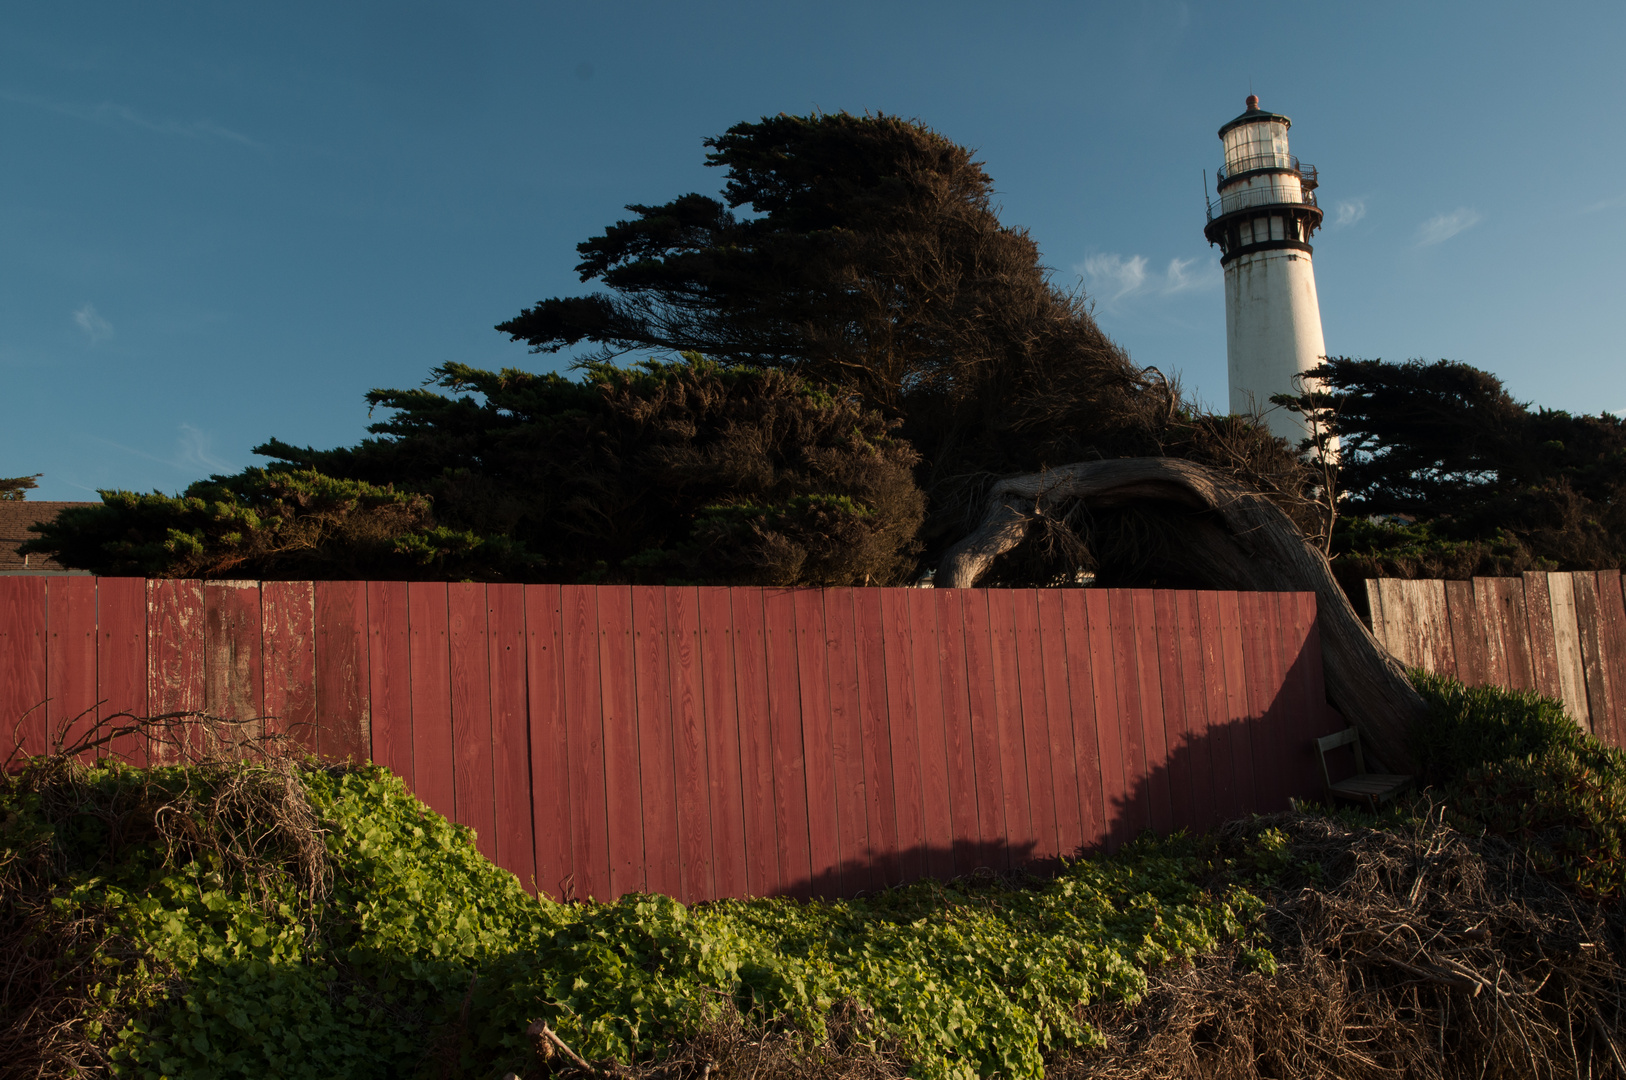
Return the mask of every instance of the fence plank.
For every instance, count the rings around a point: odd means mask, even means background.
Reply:
[[[258,581],[215,580],[204,583],[205,671],[204,709],[211,715],[237,721],[252,721],[263,715],[263,689],[261,683],[263,671],[262,643],[263,625]],[[248,734],[258,734],[258,727],[241,729]]]
[[[678,819],[677,780],[672,716],[670,648],[666,627],[665,588],[640,586],[631,588],[633,664],[635,676],[638,757],[642,797],[642,833],[645,856],[644,873],[646,891],[682,897],[682,837]]]
[[[1379,579],[1370,586],[1377,590],[1384,628],[1384,640],[1389,651],[1404,667],[1420,667],[1419,645],[1416,621],[1404,581],[1392,579]]]
[[[822,589],[798,589],[793,592],[796,654],[809,838],[810,890],[814,896],[829,897],[839,895],[841,875],[833,745],[830,717],[830,676],[828,666],[829,646]]]
[[[864,745],[865,815],[871,857],[870,874],[873,889],[898,884],[902,879],[902,862],[899,845],[888,697],[889,678],[886,663],[887,649],[884,630],[883,589],[860,589],[853,592],[855,626],[859,717]]]
[[[1368,579],[1364,582],[1369,614],[1368,623],[1374,635],[1380,643],[1386,642],[1389,628],[1386,623],[1383,608],[1383,594],[1380,582],[1376,579]]]
[[[607,812],[609,856],[608,900],[645,889],[645,849],[642,831],[642,780],[639,769],[636,703],[636,684],[632,642],[632,599],[630,586],[597,586],[600,691],[602,708],[604,783]]]
[[[925,853],[924,874],[940,880],[954,876],[952,818],[948,785],[940,652],[934,592],[913,589],[905,591],[911,628],[911,657],[916,725],[918,731]]]
[[[737,675],[738,709],[743,802],[746,828],[747,878],[750,896],[776,895],[781,889],[774,764],[763,602],[761,589],[733,589],[734,662]]]
[[[1611,730],[1608,740],[1610,745],[1618,747],[1626,746],[1626,601],[1623,596],[1620,570],[1603,570],[1596,573],[1600,618],[1601,655],[1604,659],[1603,668],[1611,704]]]
[[[141,718],[149,714],[148,689],[146,581],[140,578],[102,578],[97,580],[98,628],[98,697],[103,703],[101,716],[124,713]],[[117,737],[107,748],[107,753],[139,766],[147,765],[147,749],[145,737],[137,732]]]
[[[566,614],[560,586],[553,584],[527,584],[523,586],[524,604],[527,722],[530,757],[531,826],[534,839],[535,889],[557,900],[587,895],[584,879],[573,863],[579,837],[585,836],[597,807],[590,804],[585,794],[573,799],[574,772],[592,767],[587,750],[573,742],[570,708],[582,705],[566,698],[571,677],[564,638]],[[596,650],[582,649],[583,634],[572,635],[577,661],[589,650],[596,660]],[[590,681],[596,686],[596,672],[590,678],[578,669],[575,676],[578,689]],[[596,645],[596,626],[588,637]]]
[[[710,823],[714,897],[743,897],[750,895],[747,872],[747,830],[742,788],[743,769],[735,668],[734,623],[730,589],[704,586],[697,590],[699,668],[702,681],[705,742],[709,780],[707,807]]]
[[[1509,686],[1508,650],[1503,631],[1503,623],[1494,579],[1477,577],[1472,582],[1474,602],[1485,644],[1485,658],[1484,679],[1487,684],[1504,687]]]
[[[316,659],[315,674],[318,750],[322,757],[332,760],[366,761],[371,747],[370,667],[368,655],[369,642],[366,583],[355,581],[324,581],[315,583],[313,599],[316,625]],[[444,608],[443,598],[435,601]]]
[[[1005,815],[1006,802],[1001,759],[1000,724],[994,674],[994,660],[989,611],[989,596],[986,590],[956,590],[962,594],[961,610],[962,640],[965,657],[970,732],[977,815],[977,859],[979,865],[1002,871],[1011,866]]]
[[[477,850],[493,863],[498,857],[495,810],[489,615],[485,583],[455,582],[448,585],[448,639],[454,767],[454,804],[458,822],[475,830]]]
[[[1232,592],[1217,593],[1218,615],[1218,631],[1225,676],[1225,719],[1230,734],[1233,790],[1238,814],[1259,803],[1255,785],[1254,751],[1249,715],[1248,676],[1245,659],[1239,594]]]
[[[562,586],[561,591],[561,654],[563,662],[564,698],[570,768],[572,894],[574,898],[608,900],[613,898],[610,872],[609,797],[606,785],[606,747],[601,669],[598,590],[595,586]]]
[[[1284,773],[1287,779],[1286,792],[1289,798],[1308,799],[1320,797],[1323,789],[1313,739],[1329,733],[1323,683],[1316,676],[1320,669],[1319,637],[1316,633],[1317,607],[1315,593],[1284,593],[1280,598],[1283,620],[1281,628],[1287,664],[1282,694],[1285,705]]]
[[[1112,590],[1087,590],[1085,596],[1092,678],[1101,778],[1106,847],[1114,849],[1136,833],[1128,820],[1131,777],[1127,771],[1123,715],[1118,687],[1119,677],[1117,651],[1114,646],[1115,628],[1112,617]]]
[[[1204,664],[1199,594],[1189,590],[1176,592],[1174,630],[1181,682],[1181,697],[1184,719],[1182,741],[1174,752],[1188,762],[1191,793],[1191,825],[1194,830],[1204,830],[1218,824],[1212,755],[1212,735],[1209,724],[1207,679]]]
[[[889,735],[897,829],[899,871],[903,881],[912,881],[926,874],[925,852],[926,842],[915,681],[912,626],[906,590],[888,588],[881,593],[883,644],[887,690],[887,726]]]
[[[1468,685],[1482,685],[1486,679],[1487,657],[1481,618],[1471,581],[1445,581],[1444,585],[1454,664],[1453,670],[1441,674],[1448,674]]]
[[[148,614],[149,704],[156,714],[202,711],[204,707],[204,600],[202,583],[198,581],[169,579],[148,582]],[[149,751],[155,763],[172,763],[178,760],[178,745],[149,745]]]
[[[764,589],[762,596],[763,621],[768,693],[768,712],[772,749],[775,828],[779,843],[778,853],[779,893],[803,899],[811,897],[812,869],[809,837],[806,759],[800,705],[800,678],[797,662],[795,597],[792,591],[784,589]]]
[[[1135,646],[1137,670],[1140,678],[1141,730],[1145,757],[1142,776],[1148,792],[1148,807],[1153,828],[1163,833],[1173,829],[1167,761],[1167,736],[1164,724],[1164,710],[1157,638],[1158,633],[1152,589],[1131,590],[1136,629]]]
[[[448,635],[448,602],[446,582],[410,582],[408,588],[414,790],[421,800],[448,820],[456,820],[455,781],[450,662]],[[318,704],[325,723],[328,704],[321,672],[327,663],[320,657],[323,646],[319,645],[318,678]],[[322,591],[317,592],[319,634],[323,630]]]
[[[1039,656],[1038,674],[1042,679],[1048,743],[1044,748],[1053,796],[1057,835],[1057,853],[1063,856],[1075,857],[1084,844],[1083,812],[1079,796],[1080,781],[1076,771],[1076,765],[1062,589],[1036,589],[1035,594],[1038,614]]]
[[[1273,651],[1274,612],[1270,610],[1270,593],[1244,592],[1237,596],[1242,634],[1247,705],[1246,713],[1251,756],[1255,805],[1274,811],[1284,807],[1280,787],[1280,735],[1276,730],[1273,698],[1276,681]]]
[[[1226,644],[1218,592],[1202,591],[1197,594],[1197,610],[1202,661],[1206,718],[1205,731],[1209,742],[1216,815],[1218,820],[1229,820],[1236,816],[1242,804],[1236,783],[1234,735],[1231,720],[1231,699],[1227,681]]]
[[[48,701],[46,711],[47,729],[54,744],[68,747],[91,737],[98,721],[97,668],[97,581],[90,576],[61,576],[47,577],[47,614],[46,669]]]
[[[1560,695],[1569,713],[1585,731],[1593,731],[1593,720],[1589,709],[1573,578],[1570,573],[1547,573],[1547,581],[1560,683]]]
[[[1108,815],[1104,804],[1098,729],[1101,722],[1112,723],[1114,718],[1097,716],[1096,707],[1096,677],[1085,591],[1076,589],[1061,590],[1062,612],[1066,654],[1068,710],[1073,758],[1072,769],[1077,786],[1082,847],[1089,852],[1104,850],[1108,839]]]
[[[1489,580],[1506,655],[1508,685],[1518,690],[1533,690],[1535,685],[1534,669],[1522,579],[1516,578],[1494,578]]]
[[[1013,589],[1018,674],[1025,761],[1032,825],[1036,843],[1033,857],[1043,861],[1052,860],[1062,853],[1057,826],[1057,797],[1051,767],[1051,745],[1037,589]]]
[[[970,690],[968,682],[964,617],[965,589],[934,589],[930,591],[936,610],[947,789],[951,825],[953,873],[963,875],[988,864],[981,851],[978,825],[975,756],[972,738]]]
[[[412,657],[409,586],[407,582],[371,581],[366,583],[367,645],[370,732],[369,745],[371,758],[401,777],[411,789],[416,790],[413,745],[412,684]]]
[[[1035,858],[1037,835],[1034,829],[1026,765],[1016,631],[1015,593],[1010,590],[991,590],[986,593],[996,729],[1000,748],[1001,785],[1004,801],[1005,843],[1011,867],[1015,869]]]
[[[1115,673],[1118,697],[1117,715],[1123,749],[1124,775],[1124,808],[1115,838],[1115,846],[1119,846],[1152,825],[1151,792],[1147,779],[1147,764],[1144,726],[1142,717],[1144,680],[1141,676],[1133,590],[1108,589]]]
[[[711,783],[707,759],[707,725],[701,651],[697,588],[691,587],[665,589],[665,612],[669,662],[669,693],[672,727],[680,875],[679,899],[689,902],[717,897],[713,865],[713,841],[710,808]]]
[[[1552,602],[1548,587],[1548,575],[1544,572],[1527,572],[1522,575],[1524,595],[1524,609],[1527,621],[1533,679],[1533,685],[1537,692],[1552,698],[1562,698],[1563,689],[1556,644]]]
[[[868,801],[865,786],[864,739],[853,589],[837,588],[825,591],[825,611],[827,666],[829,674],[832,753],[836,791],[837,839],[842,871],[841,884],[842,896],[872,889],[873,854],[870,848],[867,823]]]
[[[0,723],[8,736],[4,754],[40,755],[47,752],[50,744],[46,714],[48,606],[46,578],[30,576],[0,576]]]
[[[315,753],[317,724],[316,643],[314,588],[310,581],[267,581],[261,584],[261,600],[263,656],[263,704],[266,728],[286,735]]]
[[[1156,624],[1156,660],[1160,681],[1162,707],[1161,711],[1165,740],[1160,766],[1166,775],[1170,801],[1171,819],[1175,827],[1192,827],[1196,818],[1194,788],[1193,763],[1187,748],[1191,741],[1188,725],[1189,706],[1185,703],[1185,687],[1181,665],[1181,637],[1177,610],[1178,592],[1158,589],[1153,595],[1153,613]]]
[[[486,585],[493,787],[494,836],[498,864],[512,873],[530,889],[536,879],[535,844],[532,827],[531,750],[529,738],[526,605],[524,586],[516,583],[494,583]]]
[[[1454,656],[1443,581],[1428,580],[1407,582],[1415,594],[1417,607],[1421,614],[1418,625],[1422,633],[1422,647],[1428,670],[1448,675],[1453,674]]]
[[[1603,617],[1596,574],[1583,571],[1571,575],[1588,708],[1593,734],[1606,743],[1614,743],[1612,685],[1607,673],[1608,661],[1604,649],[1602,626]]]

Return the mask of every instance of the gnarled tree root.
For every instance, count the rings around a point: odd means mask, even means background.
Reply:
[[[1191,572],[1217,589],[1250,591],[1311,591],[1316,593],[1328,699],[1362,732],[1366,743],[1390,769],[1414,769],[1406,733],[1427,708],[1399,665],[1365,627],[1337,583],[1325,556],[1311,545],[1284,512],[1264,496],[1213,470],[1175,458],[1127,458],[1078,463],[1002,480],[992,488],[982,524],[943,556],[934,583],[939,587],[972,588],[997,557],[1019,545],[1039,518],[1073,501],[1104,508],[1156,501],[1192,510],[1191,528],[1179,537],[1189,551]]]

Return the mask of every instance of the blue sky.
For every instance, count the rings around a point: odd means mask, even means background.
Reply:
[[[702,167],[702,138],[763,114],[876,110],[918,118],[980,153],[1000,192],[1003,221],[1030,229],[1062,283],[1083,282],[1103,326],[1138,362],[1176,373],[1206,403],[1225,403],[1223,306],[1216,253],[1203,242],[1202,172],[1222,160],[1216,128],[1239,112],[1251,86],[1267,108],[1293,116],[1292,150],[1320,168],[1328,224],[1314,243],[1328,350],[1383,359],[1452,357],[1498,373],[1519,398],[1574,411],[1626,410],[1626,6],[1473,4],[697,3],[80,4],[6,4],[0,32],[0,475],[44,473],[36,498],[85,499],[102,487],[178,490],[196,478],[254,463],[249,447],[270,436],[327,447],[361,437],[369,387],[416,385],[434,363],[550,367],[490,328],[541,297],[577,292],[574,245],[620,216],[622,205],[720,189],[722,176]]]

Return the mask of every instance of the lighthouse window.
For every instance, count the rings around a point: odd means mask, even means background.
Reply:
[[[1248,221],[1243,221],[1240,225],[1241,245],[1247,245],[1253,243],[1253,233],[1252,222]]]
[[[1270,219],[1270,238],[1274,240],[1280,240],[1285,238],[1283,226],[1283,219],[1279,216],[1272,216]]]

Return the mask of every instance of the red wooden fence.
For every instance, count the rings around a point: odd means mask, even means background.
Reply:
[[[371,582],[256,582],[0,577],[0,717],[16,720],[22,749],[37,754],[75,717],[194,709],[281,726],[325,758],[371,759],[392,768],[434,810],[474,828],[483,853],[548,894],[606,898],[646,889],[690,901],[744,895],[851,895],[912,879],[1015,867],[1118,845],[1144,829],[1203,828],[1248,811],[1271,811],[1321,791],[1310,739],[1342,725],[1324,703],[1313,594],[1114,590],[789,590]]]

